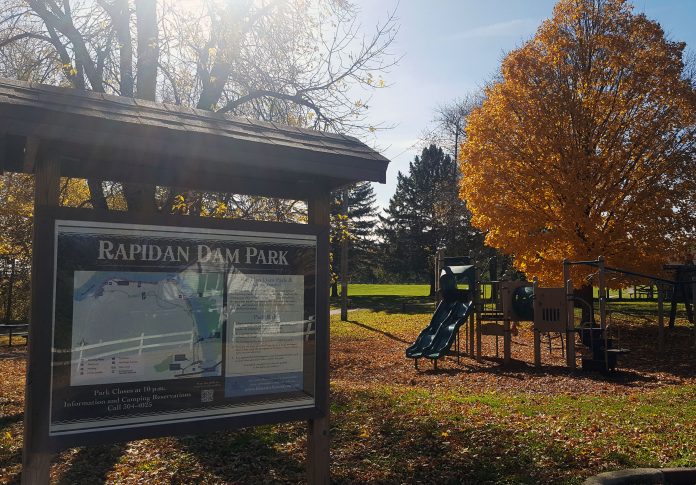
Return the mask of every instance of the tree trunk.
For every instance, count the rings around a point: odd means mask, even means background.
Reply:
[[[156,101],[156,88],[158,57],[159,53],[158,42],[158,31],[156,5],[156,0],[140,0],[135,2],[137,31],[137,87],[136,98],[152,101]],[[127,202],[129,211],[134,212],[152,213],[157,211],[155,196],[155,186],[147,184],[123,183],[123,192]]]
[[[108,210],[108,206],[104,194],[101,180],[89,179],[88,182],[88,187],[90,191],[90,196],[92,205],[94,209],[103,210]]]
[[[116,0],[108,12],[112,18],[119,42],[120,96],[133,97],[134,93],[133,62],[133,51],[131,34],[130,29],[130,13],[128,0]]]
[[[348,301],[348,239],[344,238],[342,242],[341,265],[341,321],[347,321]]]
[[[138,42],[137,49],[138,54],[137,61],[137,91],[136,96],[140,99],[155,101],[156,97],[157,66],[159,53],[158,44],[158,31],[156,5],[156,0],[140,0],[134,3],[136,7],[137,37]]]
[[[337,297],[339,296],[338,291],[338,285],[337,281],[333,281],[331,285],[331,297]]]
[[[157,210],[155,198],[155,188],[153,185],[130,183],[123,183],[123,193],[128,205],[128,211],[133,212],[153,213]]]
[[[341,321],[347,321],[347,299],[348,261],[348,249],[349,237],[347,224],[348,210],[348,189],[344,188],[342,196],[341,213],[344,223],[346,223],[346,227],[342,232],[340,266],[341,294]]]

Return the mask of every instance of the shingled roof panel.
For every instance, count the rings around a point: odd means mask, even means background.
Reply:
[[[99,93],[35,84],[0,78],[0,132],[22,136],[38,136],[30,128],[32,121],[46,128],[42,133],[59,142],[63,139],[67,142],[89,145],[99,142],[105,150],[110,143],[115,145],[132,142],[135,148],[145,132],[152,140],[151,147],[176,146],[188,147],[180,152],[197,158],[197,163],[250,164],[257,162],[268,168],[325,176],[331,175],[346,182],[364,180],[384,182],[388,160],[379,153],[353,137],[270,123],[185,107]],[[209,151],[212,136],[216,146]],[[263,155],[257,159],[249,160],[256,153]],[[103,137],[105,129],[114,136]],[[92,131],[95,135],[91,141],[87,135]],[[273,150],[273,156],[269,156],[268,150]],[[146,149],[147,143],[140,141]]]

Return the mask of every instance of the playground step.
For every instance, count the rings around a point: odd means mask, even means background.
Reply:
[[[591,371],[605,373],[603,372],[615,370],[617,365],[616,359],[616,355],[612,355],[608,362],[606,362],[605,359],[600,359],[588,358],[584,357],[581,359],[583,371]]]
[[[617,349],[607,349],[606,351],[607,353],[618,354],[625,354],[630,353],[630,349],[623,348],[619,348]]]
[[[481,313],[480,318],[481,321],[502,321],[504,318],[502,313]]]

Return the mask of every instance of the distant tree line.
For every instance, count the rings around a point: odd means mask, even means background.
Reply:
[[[371,184],[361,184],[335,196],[333,214],[340,219],[343,211],[346,218],[344,226],[350,252],[349,281],[356,283],[427,283],[434,287],[434,269],[436,254],[441,248],[446,256],[471,256],[479,266],[487,268],[489,260],[498,254],[484,244],[484,234],[472,226],[466,202],[459,197],[460,173],[458,163],[442,148],[430,143],[409,165],[407,173],[398,172],[396,190],[383,214],[379,214]],[[334,275],[334,286],[332,294],[336,295],[339,277],[342,241],[339,229],[332,241],[332,267]],[[510,267],[509,259],[500,257],[498,268]],[[348,197],[348,209],[342,208],[343,197]]]

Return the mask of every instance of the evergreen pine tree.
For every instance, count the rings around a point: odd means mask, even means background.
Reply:
[[[372,271],[375,260],[375,251],[374,236],[377,217],[376,195],[370,182],[361,182],[351,186],[345,191],[337,191],[334,196],[331,208],[332,224],[332,239],[331,246],[332,258],[331,267],[333,276],[332,287],[332,296],[337,296],[337,278],[340,272],[341,245],[343,228],[349,239],[349,278],[364,281],[373,281]],[[347,194],[347,212],[345,220],[341,221],[342,207],[344,194]]]
[[[432,144],[409,164],[408,174],[398,173],[396,192],[391,199],[385,216],[380,216],[381,226],[379,233],[382,238],[385,270],[405,282],[429,281],[433,291],[434,285],[433,269],[434,258],[438,249],[443,247],[448,255],[467,255],[471,249],[483,247],[482,235],[470,226],[470,216],[465,203],[458,195],[459,172],[456,162],[440,148]]]

